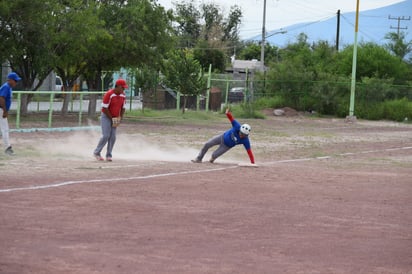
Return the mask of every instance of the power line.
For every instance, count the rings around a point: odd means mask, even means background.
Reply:
[[[397,27],[392,27],[392,25],[391,24],[390,29],[397,29],[397,34],[399,38],[400,31],[401,29],[405,30],[409,28],[407,26],[405,27],[401,27],[400,24],[401,21],[406,20],[408,21],[412,19],[411,18],[410,16],[406,17],[405,16],[399,17],[401,16],[396,17],[392,17],[390,14],[388,17],[389,20],[397,20],[398,22],[398,23]]]

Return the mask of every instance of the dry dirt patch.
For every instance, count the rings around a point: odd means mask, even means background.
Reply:
[[[0,243],[0,273],[412,273],[412,232],[411,201],[412,195],[412,126],[404,124],[360,121],[350,125],[339,119],[318,119],[303,117],[270,117],[265,120],[249,120],[253,128],[252,145],[260,168],[238,167],[238,163],[247,161],[247,153],[240,147],[233,149],[213,164],[195,164],[189,163],[205,140],[228,127],[227,121],[207,127],[183,124],[166,125],[161,122],[125,122],[120,128],[112,164],[93,161],[91,154],[100,134],[96,131],[12,133],[17,156],[11,157],[0,156]]]

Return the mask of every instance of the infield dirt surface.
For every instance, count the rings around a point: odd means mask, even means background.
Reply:
[[[242,167],[237,164],[248,162],[247,152],[239,145],[212,164],[208,163],[210,152],[206,155],[205,163],[195,164],[190,162],[207,139],[228,129],[231,125],[221,113],[222,118],[210,123],[167,122],[161,119],[157,121],[125,121],[120,125],[112,162],[97,162],[91,155],[101,133],[97,130],[81,131],[10,133],[16,156],[0,155],[0,273],[88,273],[363,273],[412,274],[412,125],[404,123],[360,121],[348,124],[342,119],[303,117],[269,117],[261,120],[238,120],[252,125],[251,144],[259,168]]]

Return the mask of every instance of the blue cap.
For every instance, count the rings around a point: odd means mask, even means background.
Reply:
[[[12,72],[8,74],[7,78],[10,79],[15,80],[16,82],[21,80],[21,79],[18,75],[17,73],[13,72]]]

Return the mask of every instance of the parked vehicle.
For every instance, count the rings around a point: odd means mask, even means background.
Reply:
[[[62,79],[60,76],[56,76],[55,82],[55,86],[54,90],[57,91],[63,91],[64,89],[64,87]]]
[[[245,94],[245,88],[243,87],[233,87],[235,88],[231,88],[228,95],[228,102],[230,103],[243,102]]]

